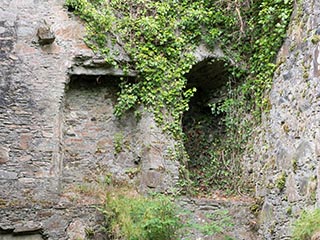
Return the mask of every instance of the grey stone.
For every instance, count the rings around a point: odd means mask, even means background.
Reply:
[[[101,68],[89,68],[81,66],[73,66],[69,71],[70,74],[73,75],[80,75],[78,76],[84,75],[93,76],[91,75],[100,76],[106,75],[117,76],[128,76],[133,77],[137,76],[137,73],[136,72],[131,70],[127,73],[125,73],[120,69],[116,69],[111,67]]]
[[[302,141],[299,145],[296,150],[296,157],[297,159],[301,159],[307,157],[308,154],[311,153],[312,149],[310,143],[306,141]]]
[[[42,230],[42,225],[40,223],[30,222],[32,221],[22,224],[16,225],[14,231],[12,232],[16,234],[27,233],[34,232],[38,232]]]
[[[149,171],[144,173],[143,172],[141,180],[141,184],[146,186],[150,188],[155,188],[161,186],[161,185],[163,181],[163,175],[157,171]]]
[[[272,221],[272,220],[274,217],[274,213],[273,206],[267,201],[265,201],[262,207],[262,210],[261,210],[259,218],[261,222],[268,222]]]
[[[6,21],[11,23],[15,23],[13,22],[15,21],[17,16],[17,12],[11,11],[5,11],[1,9],[0,10],[0,20],[2,21]]]
[[[84,224],[80,219],[76,219],[72,221],[68,227],[67,230],[68,239],[73,240],[82,239],[86,239],[86,233]]]
[[[7,180],[13,180],[18,179],[18,174],[15,172],[10,171],[0,170],[0,179]]]
[[[49,25],[45,22],[38,28],[37,33],[38,41],[40,45],[44,45],[51,44],[53,43],[55,39],[55,35],[51,30]]]
[[[291,202],[295,202],[299,200],[299,195],[297,189],[297,184],[295,180],[295,175],[292,173],[287,177],[286,182],[286,194],[288,197],[288,201]]]
[[[279,169],[290,169],[290,168],[292,164],[292,158],[293,160],[292,152],[287,151],[287,149],[282,148],[281,149],[279,145],[277,156],[277,160],[276,162],[277,164]]]
[[[19,26],[17,30],[17,35],[22,38],[22,37],[26,37],[31,38],[33,37],[34,33],[35,32],[33,27],[27,26]]]
[[[10,4],[10,7],[15,10],[19,9],[20,8],[34,7],[34,0],[26,0],[22,2],[18,0],[12,0]]]
[[[142,156],[143,160],[144,168],[146,168],[148,170],[164,170],[164,162],[163,157],[162,159],[160,155],[159,157],[159,152],[156,147],[153,147]]]
[[[0,164],[4,164],[8,162],[9,158],[9,149],[4,147],[0,146]]]
[[[210,51],[204,44],[200,44],[196,49],[195,48],[194,55],[197,60],[197,62],[201,62],[205,60],[206,59],[210,59],[214,58],[217,59],[225,57],[225,55],[219,46],[218,47],[217,45],[213,51]]]
[[[2,27],[0,27],[0,34],[4,33],[6,30],[6,28]]]
[[[16,235],[7,234],[1,235],[0,233],[0,240],[43,240],[42,236],[40,234],[28,235],[20,235],[16,236]]]
[[[292,78],[292,74],[291,71],[286,71],[288,72],[284,72],[283,75],[284,80],[290,80]]]
[[[312,104],[307,101],[301,101],[299,104],[299,110],[302,112],[304,112],[310,109],[311,105]]]

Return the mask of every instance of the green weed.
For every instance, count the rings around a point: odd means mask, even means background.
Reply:
[[[295,240],[307,240],[311,239],[312,235],[316,233],[318,231],[320,231],[320,208],[316,208],[316,209],[309,211],[304,211],[299,218],[293,225],[293,232],[292,239]]]
[[[180,223],[174,203],[172,202],[170,198],[162,195],[149,196],[149,197],[142,196],[129,189],[123,190],[116,189],[118,191],[107,193],[106,201],[104,207],[100,210],[105,214],[108,235],[112,239],[143,240],[166,240],[177,239],[177,231],[180,227]]]

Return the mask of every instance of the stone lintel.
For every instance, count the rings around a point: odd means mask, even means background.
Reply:
[[[122,70],[121,69],[109,68],[86,68],[82,66],[74,66],[70,69],[69,74],[72,75],[86,75],[101,76],[105,75],[121,77],[124,76],[135,77],[137,76],[137,72],[132,70],[130,70],[126,73]]]

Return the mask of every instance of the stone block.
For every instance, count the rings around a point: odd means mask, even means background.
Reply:
[[[312,149],[311,145],[310,143],[306,141],[302,141],[299,145],[296,150],[296,157],[297,159],[301,159],[306,158],[306,157],[311,155]]]
[[[77,220],[72,221],[68,227],[67,230],[68,239],[71,240],[86,239],[86,236],[85,227],[83,223],[80,219],[75,219]]]
[[[309,177],[305,176],[301,177],[300,176],[298,180],[299,186],[299,193],[301,196],[305,196],[307,193],[308,189]]]
[[[6,29],[7,28],[1,27],[0,28],[0,34],[5,33]]]
[[[32,135],[30,134],[21,134],[20,139],[20,148],[23,150],[25,150],[29,148],[31,144],[32,139]]]
[[[7,180],[14,180],[18,178],[18,176],[17,178],[18,174],[14,172],[2,170],[0,170],[0,179]]]
[[[163,180],[163,175],[160,173],[156,171],[147,171],[142,174],[141,183],[142,186],[146,186],[150,188],[156,188],[160,186]]]
[[[54,42],[55,38],[55,34],[51,31],[50,26],[46,23],[44,22],[38,29],[37,33],[38,39],[39,44],[42,45],[52,44]]]
[[[164,160],[162,156],[162,151],[159,149],[162,149],[162,147],[151,147],[150,150],[143,154],[142,161],[145,169],[150,170],[156,170],[163,169],[164,167]]]
[[[0,146],[0,164],[4,164],[9,161],[9,149],[4,147]]]
[[[289,174],[286,181],[286,193],[289,202],[295,202],[299,200],[299,195],[297,189],[297,183],[296,183],[294,174]]]
[[[320,61],[320,57],[319,53],[320,49],[320,46],[317,46],[314,51],[313,62],[313,67],[314,71],[313,73],[314,77],[319,77],[320,75],[320,67],[319,69]]]
[[[265,201],[262,207],[262,209],[260,213],[260,216],[259,217],[261,222],[269,222],[274,218],[274,214],[273,207],[268,201]]]
[[[22,234],[16,235],[7,234],[3,235],[0,235],[0,240],[43,240],[42,236],[39,234],[25,234],[27,235]]]
[[[42,225],[39,223],[34,222],[30,221],[25,223],[16,225],[14,230],[13,232],[17,234],[26,233],[38,232],[42,230]]]

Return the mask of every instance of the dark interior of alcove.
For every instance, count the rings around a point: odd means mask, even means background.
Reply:
[[[213,114],[209,103],[215,102],[219,103],[226,90],[226,86],[229,81],[229,74],[226,66],[226,62],[222,60],[212,59],[205,59],[205,60],[195,65],[186,76],[188,81],[187,88],[194,88],[198,89],[190,101],[188,111],[184,113],[182,121],[183,129],[186,136],[185,142],[184,144],[190,158],[188,165],[189,170],[196,172],[202,168],[204,164],[209,164],[210,159],[214,153],[214,142],[224,134],[224,127],[221,123],[222,115]],[[203,173],[197,172],[200,176]]]
[[[110,76],[104,75],[106,76],[96,75],[70,75],[70,80],[67,87],[67,90],[72,89],[79,89],[77,90],[89,89],[102,88],[106,87],[110,89],[114,90],[115,94],[119,89],[120,77]]]

